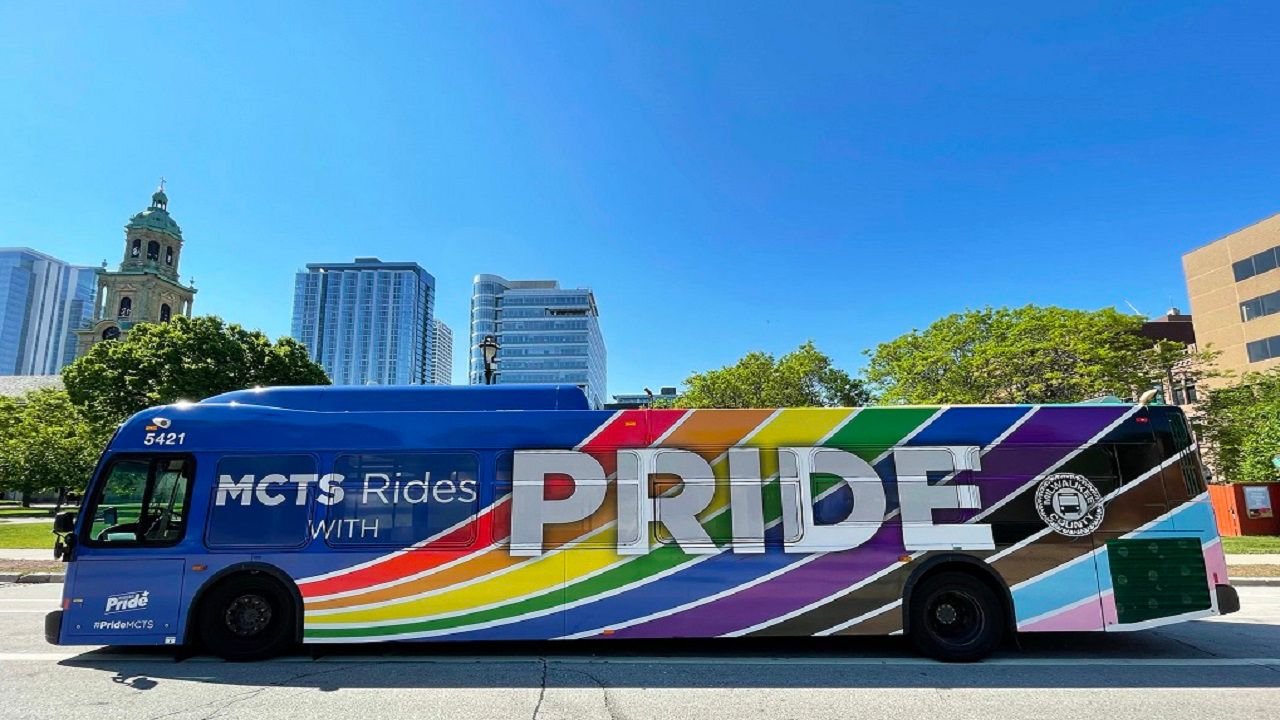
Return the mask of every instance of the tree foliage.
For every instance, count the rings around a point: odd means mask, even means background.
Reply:
[[[828,406],[854,406],[867,404],[869,397],[860,381],[834,366],[833,361],[810,341],[780,358],[758,351],[749,353],[733,365],[690,375],[685,381],[686,390],[672,403],[676,408],[750,408]]]
[[[1088,311],[1029,305],[1021,308],[987,308],[944,316],[922,331],[914,330],[871,351],[866,377],[883,402],[919,404],[952,403],[1039,403],[1074,402],[1105,395],[1133,397],[1165,377],[1175,364],[1187,365],[1188,354],[1182,345],[1165,341],[1155,342],[1138,334],[1145,319],[1108,309]],[[1202,374],[1208,355],[1191,357],[1191,367],[1183,374]]]
[[[205,316],[193,318],[179,317],[164,323],[145,323],[134,327],[123,341],[102,341],[64,370],[63,379],[71,400],[94,422],[112,427],[136,412],[152,406],[183,400],[195,401],[224,392],[257,386],[329,384],[323,369],[310,359],[304,346],[288,336],[273,342],[260,331],[249,331],[236,324],[226,324],[219,317]]]
[[[65,391],[47,389],[30,392],[21,399],[0,398],[0,490],[15,490],[23,493],[26,499],[33,493],[61,490],[81,490],[85,486],[108,439],[108,433],[88,421],[72,403]]]
[[[1280,452],[1280,368],[1264,373],[1247,374],[1238,385],[1214,389],[1199,407],[1200,413],[1194,420],[1199,438],[1211,464],[1216,469],[1218,479],[1234,482],[1263,482],[1280,480],[1280,473],[1271,462]]]

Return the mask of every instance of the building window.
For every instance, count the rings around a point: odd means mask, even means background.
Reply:
[[[1259,362],[1274,358],[1280,357],[1280,335],[1252,342],[1247,343],[1247,352],[1249,362]]]
[[[1237,282],[1241,281],[1276,268],[1280,263],[1280,247],[1275,247],[1236,262],[1232,265],[1234,277]]]
[[[130,251],[130,257],[135,258],[139,257],[141,252],[141,240],[135,238],[132,243]]]
[[[166,246],[165,259],[166,265],[173,266],[174,254],[172,246]]]
[[[167,304],[162,304],[160,311],[160,318],[161,322],[169,322],[171,315],[171,307]]]
[[[1246,322],[1269,315],[1280,313],[1280,290],[1240,303],[1242,321]]]
[[[126,296],[121,299],[118,309],[118,317],[123,318],[127,318],[131,316],[132,302],[130,297]]]
[[[160,252],[160,244],[156,241],[152,241],[148,243],[147,252],[147,259],[153,261],[158,261]]]
[[[1198,402],[1196,384],[1189,383],[1185,386],[1186,400],[1189,405]]]
[[[118,339],[120,335],[120,330],[116,327],[112,326],[104,329],[101,334],[102,340],[107,341]]]

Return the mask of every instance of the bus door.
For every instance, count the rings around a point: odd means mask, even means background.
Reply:
[[[176,546],[185,538],[195,462],[189,455],[119,455],[108,462],[85,508],[65,596],[63,631],[67,637],[90,638],[109,644],[176,644],[185,561]]]

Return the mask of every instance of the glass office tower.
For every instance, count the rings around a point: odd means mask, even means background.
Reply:
[[[599,324],[599,313],[592,290],[585,288],[562,288],[554,280],[513,281],[494,275],[481,274],[475,277],[473,285],[469,363],[469,383],[478,385],[485,382],[483,357],[479,346],[485,337],[492,334],[499,345],[495,384],[550,383],[574,384],[583,388],[593,409],[603,407],[606,394],[606,351]]]
[[[452,364],[453,336],[451,328],[437,318],[433,320],[433,341],[432,384],[441,385],[452,385]]]
[[[379,384],[390,385],[427,384],[431,382],[433,319],[436,279],[414,262],[383,262],[376,258],[356,258],[353,263],[311,264],[296,275],[291,336],[306,346],[313,360],[322,365],[334,384],[353,385]]]
[[[57,375],[63,367],[75,359],[77,346],[76,331],[90,322],[93,315],[97,268],[72,265],[29,248],[0,248],[0,375]]]

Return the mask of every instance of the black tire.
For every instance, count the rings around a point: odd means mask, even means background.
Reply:
[[[1007,619],[1001,600],[988,584],[970,574],[959,572],[941,572],[922,581],[913,590],[909,599],[909,624],[912,640],[921,653],[945,662],[973,662],[985,658],[999,646],[1004,637]]]
[[[229,661],[249,661],[274,657],[288,650],[295,643],[296,613],[295,601],[280,582],[263,573],[247,573],[233,576],[220,581],[205,594],[200,603],[196,619],[199,638],[208,651]]]

